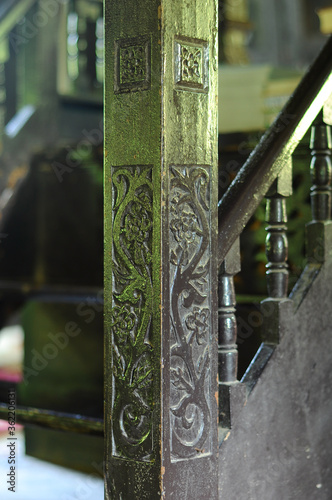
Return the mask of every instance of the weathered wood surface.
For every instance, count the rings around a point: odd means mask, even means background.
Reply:
[[[331,361],[332,339],[332,292],[330,284],[332,277],[332,263],[327,261],[317,273],[317,264],[314,273],[305,273],[303,280],[311,276],[311,285],[298,286],[293,298],[298,310],[281,315],[280,327],[283,333],[280,342],[258,381],[227,439],[221,444],[220,457],[219,494],[222,498],[245,498],[249,500],[265,499],[274,500],[284,499],[301,500],[327,500],[331,499],[332,483],[331,467],[332,455],[331,443],[332,435],[332,380]],[[332,249],[332,233],[327,226],[325,238],[326,248]]]
[[[106,31],[105,179],[105,300],[106,348],[105,352],[106,408],[106,497],[114,499],[138,498],[155,500],[160,495],[166,499],[217,499],[217,460],[218,391],[217,378],[217,278],[216,255],[217,221],[217,4],[215,0],[197,0],[193,2],[166,0],[129,0],[118,2],[107,0],[105,13]]]

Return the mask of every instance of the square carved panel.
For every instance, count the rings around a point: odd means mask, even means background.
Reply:
[[[197,92],[208,92],[208,59],[209,55],[208,50],[208,42],[196,39],[184,37],[176,37],[174,41],[174,65],[175,89],[192,91]]]
[[[133,38],[116,40],[115,45],[115,78],[114,89],[115,93],[119,93],[150,89],[151,83],[151,40],[149,36],[141,36]]]

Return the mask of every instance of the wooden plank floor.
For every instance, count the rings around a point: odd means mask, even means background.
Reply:
[[[77,472],[36,459],[25,455],[23,431],[18,431],[17,434],[17,475],[16,490],[15,494],[7,489],[9,485],[6,483],[9,470],[8,460],[7,433],[0,433],[0,500],[103,500],[104,496],[104,491],[103,480],[94,476]]]

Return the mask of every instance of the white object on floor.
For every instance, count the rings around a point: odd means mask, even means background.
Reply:
[[[15,325],[11,326],[7,326],[0,330],[0,368],[15,366],[14,367],[21,365],[23,361],[23,354],[24,332],[20,325]]]
[[[24,436],[23,431],[16,431],[17,442],[16,450],[16,486],[15,493],[8,491],[7,476],[10,466],[8,463],[9,448],[7,446],[10,441],[5,434],[0,437],[0,500],[104,500],[104,485],[102,479],[92,474],[91,475],[78,472],[31,457],[25,455]]]

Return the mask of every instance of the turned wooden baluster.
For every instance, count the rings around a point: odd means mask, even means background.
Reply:
[[[312,157],[310,168],[312,182],[311,195],[312,221],[306,225],[307,255],[309,263],[322,264],[326,259],[330,252],[331,215],[331,144],[331,126],[327,123],[332,123],[332,119],[331,103],[327,102],[323,109],[319,114],[313,124],[311,134],[310,146]]]
[[[312,182],[311,195],[312,221],[327,221],[331,219],[331,157],[331,127],[325,123],[321,112],[312,127],[311,133],[310,146],[312,157],[310,168]]]
[[[234,275],[240,271],[240,263],[239,240],[237,240],[225,259],[221,267],[221,271],[219,277],[219,311],[218,315],[219,321],[219,340],[218,344],[219,370],[219,382],[224,383],[235,382],[237,379],[238,353],[236,344],[237,338],[237,324],[235,312],[236,300],[234,286]]]
[[[286,199],[291,193],[291,186],[292,164],[290,158],[287,164],[281,173],[272,185],[266,196],[267,200],[266,207],[266,220],[268,224],[266,228],[267,232],[266,243],[266,253],[268,262],[266,268],[268,296],[275,299],[287,298],[288,286],[288,266],[287,262],[288,254],[287,226]]]
[[[266,268],[268,298],[261,302],[262,326],[261,333],[263,344],[278,344],[284,332],[284,322],[292,310],[292,301],[288,298],[288,269],[287,260],[288,254],[287,225],[286,198],[292,194],[292,158],[284,158],[285,166],[273,183],[266,196],[267,201],[266,208],[266,219],[267,223],[266,252],[268,262]]]
[[[221,265],[219,279],[219,313],[218,311],[219,325],[218,356],[219,366],[219,424],[226,431],[232,427],[233,423],[246,400],[246,386],[237,380],[238,363],[237,336],[236,301],[234,286],[234,275],[238,273],[241,269],[240,260],[239,239],[237,239]],[[227,434],[219,435],[225,437]]]

